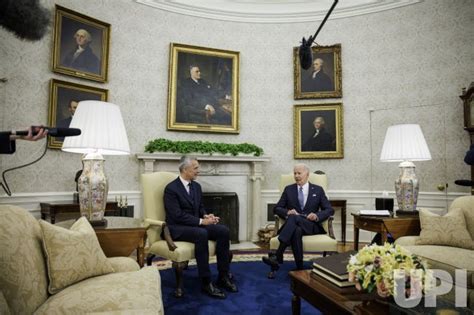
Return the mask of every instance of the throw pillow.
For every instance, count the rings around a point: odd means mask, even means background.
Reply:
[[[88,221],[85,217],[82,217],[73,224],[69,230],[51,224],[40,219],[40,224],[43,236],[43,246],[46,256],[48,271],[49,283],[48,290],[50,294],[54,294],[66,287],[87,278],[114,272],[113,267],[107,259],[101,248],[94,230]]]
[[[427,210],[420,210],[420,218],[421,230],[419,239],[415,244],[422,245],[441,245],[464,248],[467,249],[474,249],[474,242],[466,227],[466,222],[463,211],[458,208],[454,209],[451,209],[446,215],[442,216],[432,213]]]

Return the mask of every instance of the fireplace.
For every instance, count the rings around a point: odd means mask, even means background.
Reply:
[[[220,217],[220,222],[230,228],[230,237],[231,243],[239,243],[239,202],[237,194],[234,192],[204,192],[203,195],[202,202],[204,206],[209,213],[212,213],[216,216]]]
[[[201,166],[200,174],[197,180],[201,185],[204,192],[216,192],[222,194],[232,190],[235,194],[235,201],[238,206],[238,211],[228,213],[234,218],[226,224],[229,228],[236,227],[238,231],[237,241],[258,241],[258,233],[262,216],[261,193],[261,183],[264,179],[263,172],[263,163],[270,161],[269,156],[261,156],[257,157],[248,155],[240,156],[220,155],[216,154],[212,155],[194,155],[198,160]],[[178,172],[178,163],[181,155],[174,153],[144,153],[142,154],[137,154],[137,159],[141,161],[139,173],[146,173],[159,171]],[[234,240],[236,231],[234,235],[230,237]],[[217,199],[213,202],[222,202]]]

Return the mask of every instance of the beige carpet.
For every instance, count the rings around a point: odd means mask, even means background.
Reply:
[[[233,262],[242,262],[261,261],[262,256],[268,255],[266,251],[233,251],[234,255],[233,256]],[[158,258],[155,258],[152,263],[152,265],[157,267],[159,270],[163,270],[171,268],[172,264],[170,260],[166,260]],[[308,261],[322,256],[322,254],[318,253],[308,253],[304,255],[304,260]],[[294,261],[293,255],[290,251],[286,251],[284,255],[284,261]],[[216,257],[214,256],[210,258],[210,263],[216,263]],[[195,265],[196,261],[194,259],[189,262],[189,265]]]

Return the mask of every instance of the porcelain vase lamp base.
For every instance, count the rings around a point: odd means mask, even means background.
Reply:
[[[104,217],[108,191],[108,182],[103,168],[104,160],[101,154],[93,153],[88,153],[83,159],[83,171],[78,180],[79,200],[81,216],[86,216],[92,226],[102,226],[106,225],[106,221]]]
[[[398,206],[397,214],[417,214],[416,208],[419,189],[419,182],[416,176],[415,171],[415,165],[411,162],[405,161],[399,164],[400,174],[399,178],[395,182],[395,190],[397,198]]]

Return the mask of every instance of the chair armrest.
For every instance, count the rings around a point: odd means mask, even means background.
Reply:
[[[151,219],[145,219],[144,222],[146,226],[146,227],[153,226],[158,226],[162,229],[165,240],[170,251],[174,251],[177,247],[174,243],[171,237],[169,229],[165,222],[163,221]]]
[[[152,219],[147,218],[147,219],[144,220],[146,227],[151,226],[158,226],[162,227],[167,224],[164,221]]]
[[[335,236],[332,223],[333,223],[334,217],[332,216],[331,215],[328,219],[328,229],[329,229],[328,233],[331,238],[335,239]]]

